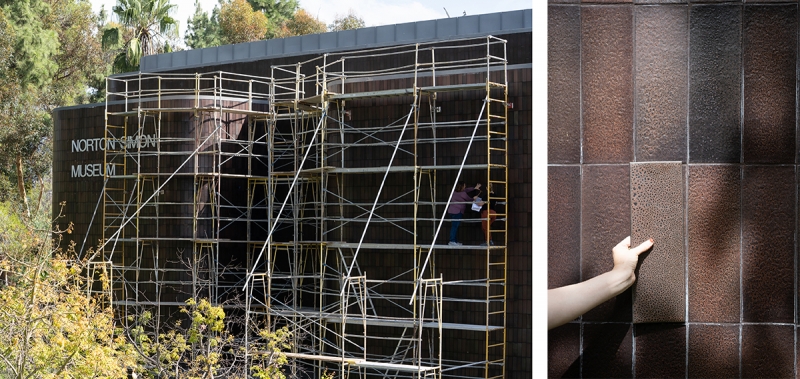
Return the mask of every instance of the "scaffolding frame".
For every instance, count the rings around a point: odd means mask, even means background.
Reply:
[[[339,377],[444,378],[503,378],[505,371],[506,282],[507,242],[506,211],[498,210],[484,237],[485,246],[450,246],[436,242],[444,225],[449,193],[437,193],[439,177],[460,179],[465,172],[484,177],[494,191],[487,200],[506,205],[508,189],[507,119],[508,100],[506,40],[486,37],[326,54],[306,61],[272,66],[269,78],[218,71],[192,74],[139,73],[112,77],[107,80],[103,191],[102,195],[103,243],[95,260],[110,271],[112,302],[124,317],[129,306],[156,306],[159,321],[162,308],[180,306],[188,296],[208,297],[214,305],[233,298],[244,301],[246,352],[257,351],[263,342],[253,331],[257,328],[289,326],[293,340],[287,369],[293,377],[317,377],[330,369]],[[483,272],[445,280],[436,273],[436,254],[455,250],[483,256]],[[388,99],[407,103],[408,111],[401,118],[378,124],[358,115],[369,101],[376,103]],[[436,121],[445,96],[457,97],[481,104],[479,115],[473,119]],[[482,340],[483,353],[461,359],[450,356],[443,335],[450,330]],[[447,305],[467,302],[482,310],[478,322],[458,323],[445,321]],[[404,258],[398,267],[371,275],[361,268],[367,260],[394,254]],[[460,162],[440,161],[439,150],[464,151]],[[391,157],[360,158],[360,151],[391,151]],[[465,83],[436,83],[440,79],[465,73]],[[390,88],[368,89],[369,82],[379,82]],[[355,183],[381,184],[355,191]],[[175,251],[184,252],[183,262],[174,262]],[[170,230],[177,223],[191,225],[189,229]],[[235,250],[239,261],[232,262],[227,252]]]

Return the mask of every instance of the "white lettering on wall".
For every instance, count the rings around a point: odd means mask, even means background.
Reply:
[[[80,178],[100,176],[104,175],[103,169],[103,165],[100,163],[93,163],[95,164],[73,165],[71,167],[71,178]],[[112,164],[106,164],[106,171],[110,177],[111,176],[115,175],[115,170],[116,166]]]
[[[72,152],[89,152],[104,151],[107,147],[111,150],[122,149],[128,149],[155,147],[158,141],[157,135],[141,135],[133,137],[123,137],[119,139],[112,139],[98,138],[71,140],[71,148]]]

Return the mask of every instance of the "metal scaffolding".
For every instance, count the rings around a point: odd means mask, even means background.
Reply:
[[[288,327],[294,336],[288,371],[295,377],[318,377],[327,370],[338,377],[453,378],[501,378],[505,368],[506,197],[508,191],[506,41],[489,37],[327,54],[295,64],[272,66],[269,78],[218,71],[194,74],[131,74],[107,79],[104,184],[102,198],[103,244],[96,261],[111,268],[113,302],[124,313],[129,306],[150,305],[159,308],[181,306],[188,295],[206,297],[216,304],[239,298],[244,304],[246,351],[256,351],[263,341],[252,331],[256,327]],[[465,175],[485,178],[494,191],[487,200],[502,204],[484,237],[485,246],[448,246],[438,235],[449,226],[445,216],[451,194],[442,190]],[[480,261],[480,270],[466,270],[443,277],[437,270],[437,253],[464,254]],[[456,323],[450,319],[454,309],[466,303],[473,317]],[[445,336],[480,342],[483,351],[460,352],[461,343]],[[371,111],[382,106],[397,109],[392,120]],[[456,99],[467,111],[439,113]]]

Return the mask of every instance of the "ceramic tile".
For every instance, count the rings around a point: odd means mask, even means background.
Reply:
[[[686,329],[684,325],[668,324],[638,324],[634,326],[635,350],[635,378],[685,378],[686,366]]]
[[[745,378],[786,378],[794,375],[794,330],[793,326],[782,325],[743,324],[742,328],[741,347],[741,360],[742,364],[741,375]]]
[[[794,322],[794,265],[795,201],[795,176],[794,167],[745,166],[743,171],[742,192],[742,259],[743,263],[742,272],[743,320],[747,322]]]
[[[643,163],[630,163],[631,195],[631,246],[635,246],[650,238],[657,242],[651,250],[640,255],[637,280],[633,287],[633,319],[634,323],[663,322],[680,322],[685,320],[685,283],[684,192],[684,181],[683,168],[680,162],[659,162]]]
[[[629,378],[633,377],[632,368],[632,350],[631,324],[584,324],[582,376],[586,378]]]
[[[580,8],[576,6],[550,6],[548,10],[548,140],[548,163],[580,163],[580,135],[581,131],[580,92]]]
[[[579,377],[580,371],[580,324],[566,324],[548,331],[548,377],[553,378],[570,378]]]
[[[626,163],[632,160],[633,86],[632,61],[633,57],[632,38],[632,5],[614,5],[598,7],[583,7],[581,11],[582,77],[583,140],[583,158],[585,163]]]
[[[687,6],[665,6],[637,7],[635,11],[635,109],[635,161],[686,161],[687,105],[688,17]]]
[[[741,179],[740,167],[733,165],[689,165],[688,170],[688,246],[689,320],[695,322],[740,322],[740,293],[741,191],[740,187]]]
[[[629,164],[623,165],[584,165],[582,177],[581,224],[581,275],[583,281],[613,269],[612,248],[630,234]],[[628,289],[626,292],[586,313],[583,319],[602,321],[631,321],[631,293]]]
[[[691,324],[689,328],[688,367],[688,378],[717,378],[722,379],[739,377],[739,325],[713,325]]]
[[[549,166],[548,172],[548,288],[553,288],[580,282],[580,187],[580,166]]]
[[[741,6],[731,5],[705,5],[701,4],[690,7],[689,52],[689,161],[693,163],[718,163],[725,162],[736,163],[740,162],[741,148],[741,89],[742,83],[741,52]]]
[[[796,88],[797,52],[797,3],[788,5],[748,5],[744,6],[743,30],[744,104],[744,114],[742,146],[744,163],[794,163],[796,155]]]

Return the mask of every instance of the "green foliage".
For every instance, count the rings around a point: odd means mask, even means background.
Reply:
[[[261,12],[272,22],[279,24],[283,21],[290,18],[295,14],[299,7],[299,0],[247,0],[253,9]]]
[[[150,311],[144,310],[135,315],[129,316],[126,329],[131,343],[138,355],[139,367],[138,373],[148,378],[153,377],[205,378],[214,377],[241,378],[249,377],[242,362],[246,348],[229,333],[228,325],[231,321],[227,319],[223,307],[213,305],[207,300],[190,298],[180,310],[189,325],[184,327],[181,320],[176,321],[162,332],[155,332],[159,329]],[[291,335],[286,327],[275,332],[262,331],[258,334],[265,342],[257,348],[253,347],[250,352],[253,362],[250,368],[252,375],[258,378],[284,379],[281,366],[286,364],[287,360],[283,351],[291,348]]]
[[[187,20],[187,30],[185,34],[184,41],[189,48],[194,49],[217,46],[222,44],[221,30],[219,24],[219,8],[215,6],[210,17],[207,12],[203,11],[199,1],[195,0],[195,12],[193,16]]]
[[[104,29],[102,35],[102,45],[104,49],[118,51],[113,64],[114,72],[126,72],[138,70],[141,57],[164,52],[169,40],[178,38],[178,22],[170,16],[176,6],[168,0],[119,0],[111,10],[119,18],[119,23],[109,23]]]
[[[65,251],[55,248],[48,229],[36,229],[34,225],[16,213],[12,205],[0,202],[0,222],[4,227],[0,232],[0,270],[4,285],[0,289],[0,348],[0,378],[56,378],[123,377],[126,367],[134,362],[127,343],[115,331],[111,310],[104,297],[90,296],[86,289],[104,283],[104,276],[99,276],[100,284],[84,274],[87,268],[86,263],[75,259],[74,243]],[[63,235],[71,233],[71,225],[64,229],[54,229],[57,243]]]
[[[276,33],[276,37],[281,38],[313,34],[323,33],[327,31],[326,24],[315,17],[311,16],[307,11],[300,9],[289,19],[283,22],[280,28]]]
[[[230,44],[256,41],[265,38],[267,31],[268,20],[262,12],[253,10],[246,0],[232,0],[223,4],[219,13],[219,23],[222,39],[226,43]]]
[[[24,88],[30,86],[41,87],[50,83],[58,67],[53,58],[59,51],[59,45],[58,32],[44,22],[50,12],[50,7],[48,3],[42,0],[3,0],[0,4],[14,33],[14,62],[12,67],[19,77],[19,85]]]
[[[356,29],[365,27],[366,25],[363,19],[356,14],[354,10],[350,9],[348,12],[348,14],[343,16],[337,15],[333,23],[329,25],[329,31],[339,31]]]

